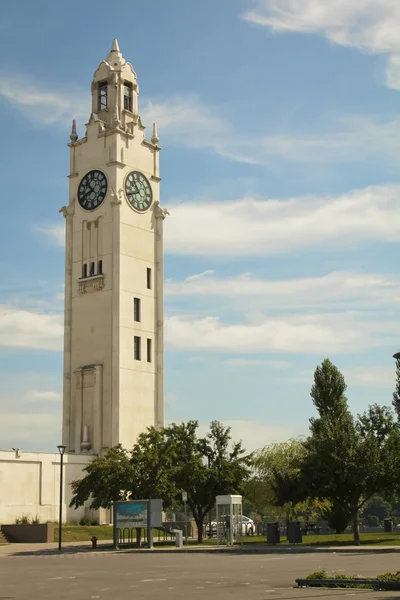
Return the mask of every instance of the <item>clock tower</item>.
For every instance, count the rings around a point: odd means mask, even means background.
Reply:
[[[138,111],[138,83],[132,65],[124,59],[115,39],[108,57],[100,63],[92,82],[92,111],[83,137],[79,138],[74,120],[70,137],[69,204],[60,210],[66,219],[64,369],[63,402],[63,442],[70,454],[101,454],[104,449],[120,443],[129,450],[138,436],[148,426],[162,427],[163,423],[163,221],[168,211],[160,207],[159,146],[156,125],[153,125],[151,140],[146,139],[145,129]]]

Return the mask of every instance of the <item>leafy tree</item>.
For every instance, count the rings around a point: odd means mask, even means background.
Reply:
[[[114,501],[125,500],[130,496],[133,478],[133,472],[130,460],[127,451],[123,449],[121,445],[106,450],[104,457],[96,457],[86,466],[84,470],[87,474],[80,480],[73,481],[71,485],[73,494],[70,504],[71,507],[77,508],[81,506],[90,498],[91,502],[90,507],[96,509],[101,507],[106,508],[110,508]]]
[[[306,522],[317,519],[326,503],[317,499],[308,498],[304,485],[301,468],[306,451],[301,439],[293,439],[286,442],[278,443],[273,443],[256,452],[253,458],[254,477],[247,484],[246,496],[250,498],[259,510],[268,510],[273,513],[278,509],[278,514],[286,515],[286,522],[303,517]]]
[[[214,505],[216,495],[240,492],[243,484],[248,476],[251,457],[246,455],[241,443],[231,442],[230,429],[215,421],[211,423],[209,433],[203,438],[197,438],[196,431],[199,424],[195,421],[190,421],[186,424],[172,425],[158,432],[153,426],[139,436],[137,442],[130,453],[119,445],[106,451],[104,457],[96,457],[85,469],[86,475],[80,480],[72,483],[73,496],[70,505],[76,508],[82,505],[90,499],[91,508],[108,508],[116,501],[121,500],[151,498],[162,498],[164,511],[180,502],[182,490],[188,493],[188,502],[198,527],[198,539],[202,542],[204,517]]]
[[[392,509],[392,505],[388,502],[378,495],[374,495],[367,501],[364,507],[362,512],[362,516],[363,520],[369,519],[372,523],[371,517],[376,517],[375,522],[377,518],[376,524],[378,524],[391,515]]]
[[[352,515],[347,508],[329,503],[328,505],[322,513],[322,517],[328,524],[331,529],[334,529],[337,534],[343,533],[352,521]]]
[[[109,509],[115,501],[132,499],[163,498],[163,509],[168,509],[173,503],[177,493],[174,481],[171,477],[171,471],[173,467],[171,453],[168,448],[168,443],[162,432],[152,427],[145,432],[139,435],[137,442],[129,454],[121,445],[108,449],[103,457],[96,457],[84,470],[87,474],[81,480],[72,482],[73,497],[69,505],[77,508],[90,499],[90,507],[96,509],[101,507]]]
[[[196,434],[198,426],[198,421],[191,421],[187,423],[173,424],[165,429],[165,435],[170,445],[175,467],[172,476],[178,489],[187,492],[189,505],[198,528],[198,541],[203,542],[203,529],[204,519],[214,506],[216,496],[222,494],[231,494],[240,493],[248,476],[251,457],[246,455],[241,442],[232,442],[229,428],[216,421],[211,422],[209,433],[203,438],[198,438]]]
[[[363,521],[364,525],[366,525],[370,527],[378,527],[382,524],[378,516],[373,514],[370,514],[365,517],[363,517]]]
[[[369,407],[368,411],[356,419],[350,413],[345,395],[346,386],[342,373],[327,359],[316,369],[311,394],[319,416],[310,420],[310,435],[304,443],[306,452],[302,467],[302,476],[309,495],[315,498],[326,498],[338,510],[351,514],[353,525],[355,543],[359,545],[359,512],[369,498],[378,492],[389,496],[397,484],[398,479],[396,464],[400,446],[399,431],[390,409],[376,405]]]
[[[398,421],[400,422],[400,360],[396,360],[396,379],[395,390],[393,394],[393,399],[392,404],[396,412]]]

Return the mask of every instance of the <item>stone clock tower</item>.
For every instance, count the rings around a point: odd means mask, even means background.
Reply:
[[[168,211],[160,207],[159,143],[155,123],[150,141],[145,138],[145,128],[138,113],[138,87],[136,75],[130,63],[124,60],[115,39],[110,54],[99,65],[92,83],[92,110],[84,137],[78,138],[74,121],[70,138],[70,175],[69,204],[61,209],[66,221],[64,377],[63,398],[63,441],[69,453],[101,454],[104,449],[120,443],[127,449],[131,448],[139,434],[151,425],[163,426],[163,221]]]

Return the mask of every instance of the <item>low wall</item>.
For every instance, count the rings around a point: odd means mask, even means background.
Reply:
[[[41,524],[50,521],[59,521],[59,497],[60,455],[52,453],[37,453],[21,451],[0,451],[0,523],[15,523],[16,519],[26,515],[29,519],[38,518]],[[83,470],[93,457],[81,455],[65,454],[64,460],[63,521],[78,521],[85,516],[85,506],[76,509],[68,507],[72,496],[71,482],[84,476]]]
[[[54,542],[54,524],[50,523],[45,524],[23,525],[2,525],[1,530],[7,538],[10,543],[50,543]]]

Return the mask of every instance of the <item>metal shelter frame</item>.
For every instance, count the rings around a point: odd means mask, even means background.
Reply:
[[[243,543],[243,525],[242,502],[242,496],[238,495],[220,495],[216,497],[216,537],[217,545],[232,545],[236,543]]]

